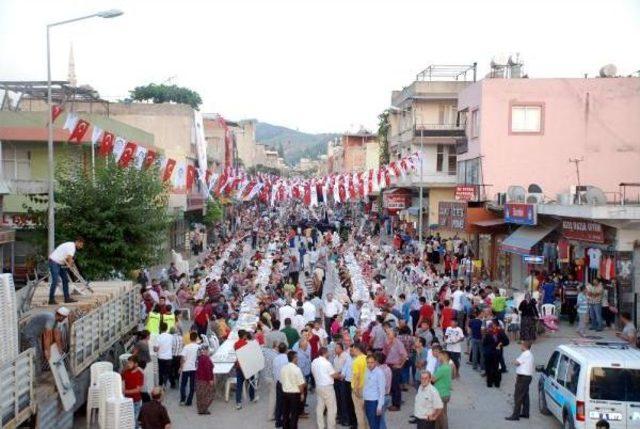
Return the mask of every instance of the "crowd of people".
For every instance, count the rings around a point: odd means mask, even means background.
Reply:
[[[224,341],[231,341],[236,352],[254,339],[263,348],[264,368],[256,375],[247,378],[238,362],[227,376],[236,378],[235,408],[241,409],[246,385],[250,402],[259,400],[255,388],[264,384],[268,393],[268,418],[276,427],[297,428],[299,419],[310,418],[309,395],[315,395],[315,417],[318,427],[388,428],[387,415],[406,407],[406,392],[415,391],[411,421],[419,428],[447,428],[452,385],[466,363],[484,379],[488,388],[500,387],[503,373],[508,371],[504,350],[518,340],[522,352],[514,364],[517,375],[514,410],[507,419],[529,418],[529,386],[533,372],[532,346],[540,332],[540,297],[544,303],[551,292],[541,284],[537,300],[528,292],[517,302],[501,289],[471,275],[468,244],[461,240],[428,236],[425,253],[384,243],[374,226],[357,222],[341,209],[313,209],[297,205],[269,208],[247,205],[224,231],[216,231],[216,243],[202,253],[199,265],[191,273],[182,273],[172,264],[165,279],[145,281],[141,311],[145,322],[124,375],[126,394],[134,399],[143,429],[157,428],[143,419],[146,403],[160,404],[155,386],[144,380],[152,354],[157,354],[160,388],[180,388],[180,405],[191,407],[195,395],[197,412],[206,415],[215,396],[217,380],[212,355]],[[255,320],[248,324],[242,313],[243,302],[255,302]],[[576,300],[576,312],[583,330],[584,301],[581,291]]]

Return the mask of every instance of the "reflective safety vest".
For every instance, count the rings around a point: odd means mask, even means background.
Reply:
[[[174,327],[176,323],[175,316],[174,314],[165,314],[161,316],[163,322],[167,324],[167,332],[169,332],[170,331],[172,327]]]
[[[159,327],[161,315],[157,312],[152,312],[148,314],[146,328],[151,334],[155,334],[158,335],[159,333]]]

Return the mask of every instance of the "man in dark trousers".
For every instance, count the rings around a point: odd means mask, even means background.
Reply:
[[[514,409],[512,415],[505,419],[511,421],[516,421],[522,418],[529,418],[529,387],[532,379],[534,368],[534,358],[530,350],[531,346],[531,342],[527,341],[523,341],[520,345],[522,353],[513,363],[517,366],[516,373],[517,375],[514,396]]]

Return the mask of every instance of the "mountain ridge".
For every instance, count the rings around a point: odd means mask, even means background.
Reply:
[[[326,153],[326,148],[327,142],[339,136],[339,133],[308,133],[282,126],[263,122],[257,122],[256,129],[256,141],[277,150],[282,150],[285,161],[288,165],[295,165],[302,158],[317,159],[319,155]]]

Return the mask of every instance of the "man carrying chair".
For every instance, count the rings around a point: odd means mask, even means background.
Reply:
[[[77,301],[71,298],[69,292],[69,270],[75,267],[74,257],[77,249],[82,249],[84,245],[84,239],[78,236],[75,241],[71,241],[60,244],[49,256],[49,266],[51,281],[49,297],[49,305],[54,305],[58,303],[55,300],[55,293],[59,279],[62,279],[62,284],[65,303],[72,303]]]

